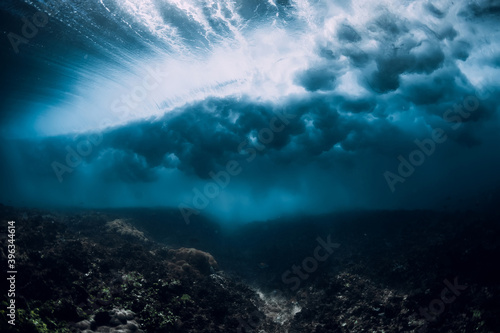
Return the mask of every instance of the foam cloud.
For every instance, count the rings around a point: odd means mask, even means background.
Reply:
[[[500,139],[497,96],[500,88],[498,1],[481,1],[471,4],[451,1],[395,3],[353,0],[315,3],[271,1],[247,2],[238,6],[220,5],[219,10],[206,15],[198,3],[166,4],[154,19],[164,21],[182,38],[162,40],[172,48],[166,57],[188,56],[189,61],[169,62],[170,79],[146,100],[157,106],[152,113],[138,111],[138,117],[115,123],[110,127],[81,133],[44,136],[23,140],[3,137],[1,154],[5,162],[1,170],[2,180],[13,189],[12,196],[3,194],[2,200],[43,204],[75,205],[84,202],[89,206],[151,205],[176,206],[180,203],[193,206],[194,189],[201,189],[235,160],[242,171],[208,206],[207,211],[224,217],[246,220],[303,212],[312,213],[344,208],[432,208],[454,195],[464,208],[464,201],[499,185],[500,158],[494,153]],[[396,184],[397,194],[392,193],[384,172],[397,175],[402,158],[409,161],[418,154],[426,161]],[[442,131],[443,142],[429,143],[436,130]],[[158,38],[167,30],[155,30],[151,38]],[[183,97],[171,102],[171,91]],[[89,146],[92,151],[86,155],[77,152]],[[41,198],[35,188],[51,194]],[[9,119],[14,117],[12,110],[6,110]]]

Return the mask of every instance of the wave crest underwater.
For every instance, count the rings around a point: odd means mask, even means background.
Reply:
[[[451,1],[402,3],[357,1],[98,1],[4,1],[1,6],[6,38],[2,39],[3,59],[1,131],[2,181],[10,191],[0,196],[7,204],[100,207],[154,206],[183,207],[191,212],[213,214],[225,221],[264,219],[290,214],[322,213],[340,209],[433,208],[446,203],[449,208],[463,207],[497,188],[499,159],[495,151],[498,140],[498,106],[495,100],[499,85],[499,29],[494,4],[485,1],[473,5]],[[430,139],[438,128],[447,139],[435,144],[430,155],[418,144]],[[408,162],[415,150],[423,157],[406,176],[398,171],[403,159]],[[387,171],[398,178],[387,178]]]

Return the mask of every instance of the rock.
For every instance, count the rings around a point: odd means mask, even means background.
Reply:
[[[119,326],[125,323],[126,323],[126,319],[122,320],[124,321],[120,320],[117,316],[115,316],[111,318],[109,322],[109,325],[113,327]]]
[[[138,330],[139,326],[137,323],[138,322],[133,321],[129,321],[126,326],[128,330],[129,329],[132,332],[134,332]]]
[[[91,324],[89,320],[83,320],[81,321],[76,323],[75,326],[77,328],[81,330],[85,330],[90,328]]]
[[[103,312],[99,312],[95,315],[94,319],[96,326],[102,326],[107,324],[110,322],[111,318],[110,314],[107,312],[101,311]]]
[[[123,236],[125,236],[129,238],[133,238],[145,241],[148,239],[144,236],[144,233],[140,231],[130,224],[121,219],[116,219],[114,220],[106,223],[106,227],[107,231],[117,233]]]
[[[172,249],[167,252],[171,259],[171,263],[169,268],[173,270],[178,275],[182,276],[184,273],[198,275],[210,275],[214,270],[218,268],[218,265],[212,255],[206,252],[192,248],[182,248],[175,250]]]

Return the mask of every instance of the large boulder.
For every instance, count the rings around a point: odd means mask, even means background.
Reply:
[[[186,275],[194,275],[198,276],[203,275],[209,275],[218,269],[218,264],[211,254],[203,251],[192,248],[181,248],[176,250],[172,249],[168,250],[169,261],[168,268],[176,275],[180,278]]]

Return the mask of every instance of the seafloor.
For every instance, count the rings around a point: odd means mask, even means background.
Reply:
[[[187,226],[176,211],[151,209],[55,211],[0,206],[2,264],[7,262],[7,221],[16,221],[16,326],[7,324],[7,280],[2,278],[1,332],[342,332],[500,332],[500,214],[481,212],[396,211],[349,212],[246,224],[229,230],[206,218],[197,217]]]

